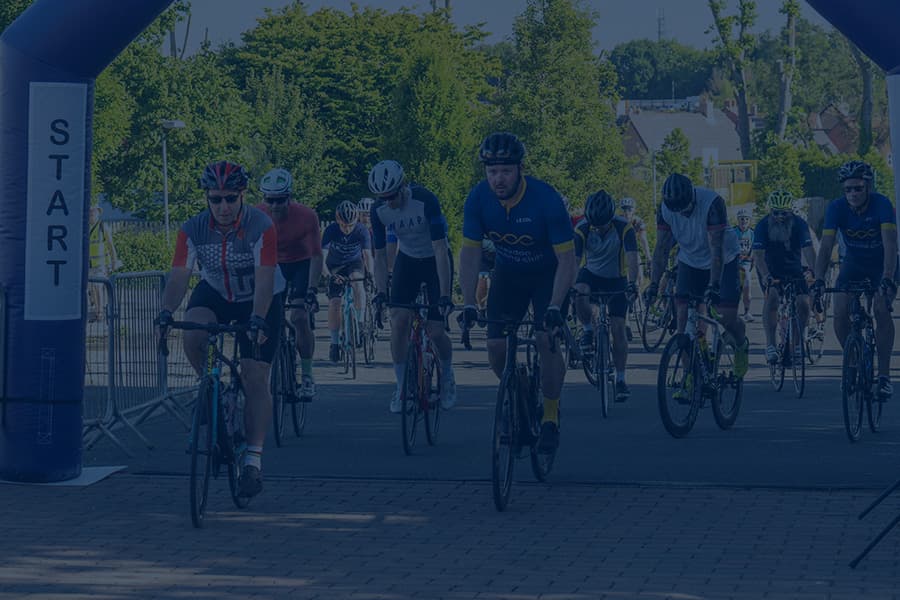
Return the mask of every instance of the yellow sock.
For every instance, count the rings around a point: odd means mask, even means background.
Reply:
[[[543,403],[543,414],[542,423],[548,422],[552,422],[558,425],[559,421],[559,399],[551,399],[545,397]]]

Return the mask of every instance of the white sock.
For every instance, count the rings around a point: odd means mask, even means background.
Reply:
[[[261,470],[261,457],[263,448],[260,446],[248,446],[244,458],[244,466],[255,466],[256,468]]]
[[[405,376],[406,364],[402,363],[399,364],[395,363],[394,368],[397,385],[397,390],[402,392],[403,381]]]

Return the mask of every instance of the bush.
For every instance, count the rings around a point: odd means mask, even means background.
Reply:
[[[164,231],[142,230],[121,230],[113,234],[113,238],[119,258],[123,264],[121,271],[129,272],[152,271],[160,270],[166,271],[170,268],[174,251],[175,231],[168,248],[166,244]]]

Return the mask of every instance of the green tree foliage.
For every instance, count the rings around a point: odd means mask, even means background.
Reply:
[[[595,22],[593,16],[581,8],[581,3],[573,0],[529,0],[525,12],[517,18],[514,26],[515,54],[498,90],[495,128],[513,131],[522,137],[528,150],[526,165],[530,172],[556,186],[561,192],[579,202],[601,187],[615,192],[622,191],[625,181],[625,163],[621,137],[615,125],[614,104],[616,97],[608,95],[610,71],[593,53],[591,31]]]
[[[113,234],[113,240],[116,248],[117,254],[123,265],[120,271],[127,272],[135,272],[161,270],[169,270],[174,252],[175,236],[171,238],[169,247],[167,247],[164,234],[160,231],[148,230],[122,230]]]
[[[33,3],[33,0],[3,0],[0,4],[0,32],[2,32],[27,8]]]
[[[695,49],[672,40],[655,41],[643,39],[622,43],[615,47],[609,55],[609,62],[615,67],[621,91],[622,97],[629,99],[659,99],[672,97],[673,93],[678,97],[699,95],[706,89],[715,56],[709,51]]]
[[[796,197],[802,197],[804,193],[804,177],[801,167],[799,154],[795,146],[786,142],[776,142],[774,132],[771,136],[772,143],[761,158],[757,178],[754,183],[757,199],[757,208],[758,212],[764,212],[768,195],[775,190],[785,190],[790,192]]]
[[[659,150],[655,155],[658,188],[660,189],[667,175],[678,172],[686,175],[697,185],[703,185],[703,164],[700,158],[690,156],[690,144],[688,138],[680,128],[674,128],[665,138]]]

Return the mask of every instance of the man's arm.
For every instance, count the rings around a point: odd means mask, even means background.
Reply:
[[[310,258],[310,263],[309,286],[318,288],[318,286],[324,267],[324,257],[321,253]]]
[[[885,227],[883,226],[881,230],[882,241],[884,249],[884,267],[883,278],[893,281],[896,275],[895,271],[898,258],[898,244],[896,227]]]
[[[439,240],[433,240],[432,245],[434,252],[440,286],[440,292],[441,296],[451,296],[452,288],[451,290],[452,283],[450,280],[450,258],[448,250],[447,239],[444,238]]]
[[[711,256],[710,279],[710,283],[714,284],[721,281],[724,264],[723,265],[724,243],[725,229],[715,229],[708,232]]]
[[[674,236],[669,228],[662,229],[658,229],[656,245],[652,258],[651,267],[651,282],[658,285],[663,273],[665,272],[667,266],[669,254],[674,243]]]
[[[276,266],[269,266],[261,265],[255,267],[254,284],[253,314],[265,318],[270,307],[273,297],[275,273]]]
[[[761,279],[764,283],[769,275],[769,271],[765,259],[765,249],[754,249],[751,256],[755,264]],[[746,281],[744,285],[747,285]]]
[[[628,275],[628,282],[634,284],[637,282],[639,273],[639,255],[637,251],[629,251],[625,253]]]
[[[808,245],[810,246],[803,247],[801,251],[803,259],[809,268],[813,270],[816,263],[816,254],[814,249],[812,245]],[[763,269],[759,266],[761,274]]]
[[[379,293],[387,293],[388,269],[387,254],[385,248],[376,248],[375,253],[375,277],[376,291]]]
[[[330,272],[327,266],[327,257],[329,252],[329,248],[323,248],[322,255],[322,260],[319,266],[319,276],[323,275],[327,278],[331,276]],[[309,284],[312,285],[313,277],[312,279],[314,264],[311,258],[310,269],[310,275]],[[315,279],[318,281],[318,278]]]
[[[638,235],[640,242],[644,255],[648,261],[652,260],[653,255],[650,250],[648,238],[646,231],[644,228]]]
[[[374,270],[373,259],[371,250],[367,249],[362,249],[362,257],[364,268],[364,273],[369,274],[373,274]]]
[[[162,308],[171,312],[175,312],[180,305],[188,289],[191,275],[191,269],[186,267],[173,267],[168,275],[163,293]]]
[[[482,256],[482,250],[481,243],[466,243],[469,241],[464,239],[459,258],[459,278],[463,299],[465,305],[471,306],[476,304],[476,292],[479,268]]]
[[[815,263],[815,277],[817,280],[824,279],[826,273],[829,267],[835,239],[835,235],[832,231],[831,233],[824,233],[820,243],[819,249]]]

